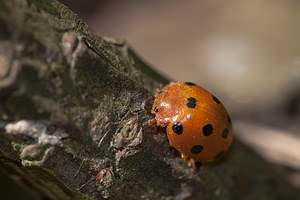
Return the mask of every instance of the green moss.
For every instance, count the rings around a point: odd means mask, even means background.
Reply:
[[[30,171],[33,176],[38,177],[38,179],[34,180],[39,184],[45,186],[42,188],[47,190],[43,191],[48,194],[50,196],[54,196],[55,198],[64,199],[72,199],[79,200],[90,199],[88,198],[77,191],[72,190],[69,188],[62,182],[57,179],[52,171],[47,169],[42,168],[30,167],[25,168]]]
[[[7,174],[17,177],[23,177],[20,179],[18,184],[23,184],[25,188],[27,187],[36,192],[41,196],[46,197],[49,199],[67,199],[65,200],[72,199],[79,200],[86,199],[90,199],[76,191],[71,189],[64,184],[64,183],[57,179],[53,172],[51,170],[40,167],[33,166],[27,167],[22,166],[21,164],[15,161],[10,160],[4,157],[0,156],[0,169]]]
[[[56,62],[52,62],[51,61],[50,66],[51,71],[55,71],[54,72],[57,70],[57,63]]]
[[[32,161],[26,160],[22,160],[22,164],[24,167],[35,166],[39,166],[40,164],[40,162],[38,161]]]
[[[0,10],[1,12],[5,12],[5,13],[9,12],[9,10],[7,6],[5,5],[3,1],[0,1]]]
[[[53,6],[53,0],[28,0],[28,2],[35,5],[37,9],[45,11],[47,13],[51,14],[55,17],[59,18],[60,20],[61,16],[59,10]]]
[[[26,146],[25,144],[17,143],[13,141],[12,140],[11,144],[13,147],[14,148],[19,152],[17,153],[21,153]]]
[[[245,200],[260,200],[269,199],[266,197],[267,198],[262,198],[262,197],[256,194],[248,194],[250,195],[246,195],[242,198]]]

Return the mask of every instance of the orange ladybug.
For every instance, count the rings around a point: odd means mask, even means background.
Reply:
[[[163,127],[167,126],[167,135],[169,140],[169,144],[180,152],[184,160],[188,161],[195,171],[196,168],[195,161],[200,163],[212,161],[221,156],[229,147],[232,141],[233,135],[232,131],[231,118],[219,99],[204,89],[190,82],[179,82],[175,83],[171,82],[156,96],[151,112],[155,114],[155,118],[150,121],[149,126],[156,124]]]

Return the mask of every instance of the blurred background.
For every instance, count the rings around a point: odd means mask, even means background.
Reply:
[[[143,60],[158,71],[174,81],[189,81],[197,83],[213,93],[223,102],[231,114],[234,121],[235,135],[271,162],[275,163],[284,170],[289,181],[300,188],[300,11],[300,1],[289,0],[285,1],[275,0],[249,0],[245,1],[231,0],[226,1],[214,0],[195,0],[187,1],[177,0],[153,1],[139,0],[112,0],[108,1],[92,0],[79,1],[71,0],[60,0],[75,12],[102,36],[107,36],[126,40]]]

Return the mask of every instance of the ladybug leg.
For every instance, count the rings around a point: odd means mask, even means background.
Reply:
[[[154,118],[149,122],[148,126],[151,126],[157,122],[156,118]]]
[[[194,172],[197,171],[199,172],[200,170],[200,168],[202,164],[201,162],[198,162],[192,159],[190,159],[188,163],[189,166],[192,167]]]
[[[189,159],[189,157],[183,154],[181,154],[182,159],[186,161],[190,160]]]
[[[157,88],[156,87],[155,92],[156,95],[161,93],[162,90]]]

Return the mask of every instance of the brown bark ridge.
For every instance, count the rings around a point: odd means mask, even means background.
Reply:
[[[100,37],[94,32],[76,15],[67,8],[55,0],[1,0],[0,5],[0,161],[1,191],[2,197],[22,199],[187,199],[297,199],[300,193],[283,179],[277,169],[236,140],[229,153],[221,160],[216,163],[204,165],[199,173],[193,172],[174,150],[169,147],[166,135],[157,133],[165,131],[146,125],[153,116],[149,113],[154,98],[153,91],[169,81],[154,71],[139,59],[125,42]]]

